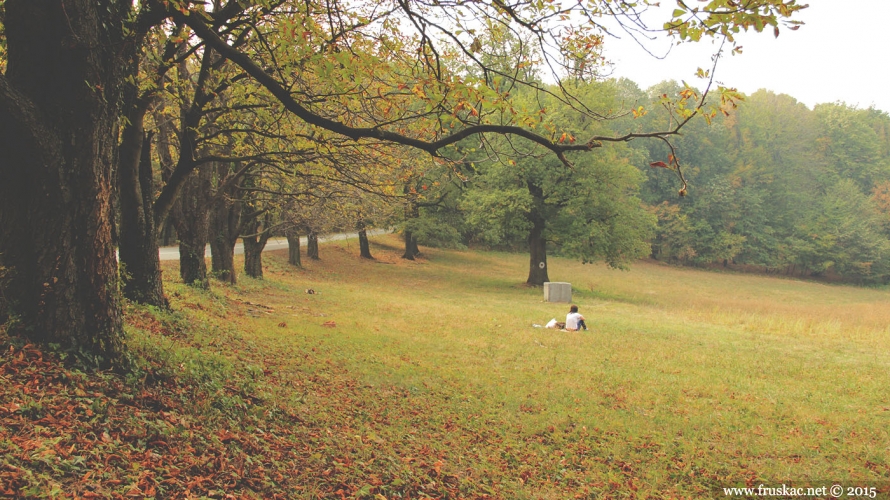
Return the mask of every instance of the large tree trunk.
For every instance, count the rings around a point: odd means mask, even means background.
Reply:
[[[542,217],[532,217],[533,226],[529,233],[528,240],[530,259],[528,280],[527,278],[527,284],[540,286],[549,281],[547,265],[546,250],[546,241],[544,238],[545,223]]]
[[[123,81],[135,67],[134,40],[124,40],[122,23],[132,10],[132,3],[106,0],[6,0],[4,18],[7,70],[0,78],[0,253],[3,265],[13,268],[9,288],[14,291],[14,311],[21,319],[22,333],[36,340],[59,343],[73,349],[101,366],[113,366],[121,361],[124,348],[117,260],[112,239],[112,192]]]
[[[533,205],[526,217],[532,225],[528,238],[530,260],[527,284],[540,286],[549,281],[546,254],[546,241],[544,237],[546,222],[544,207],[545,200],[543,189],[530,181],[527,181],[527,187],[533,199]]]
[[[122,269],[123,294],[130,300],[169,309],[169,304],[164,296],[158,249],[158,225],[170,226],[164,221],[158,221],[155,214],[154,185],[151,150],[152,135],[146,136],[144,128],[145,116],[156,101],[156,89],[141,93],[138,83],[134,80],[126,83],[124,89],[124,106],[123,129],[121,134],[118,170],[118,198],[120,202],[120,224],[119,253]],[[159,84],[163,79],[163,75],[170,67],[169,62],[173,57],[174,44],[169,44],[163,56],[164,62],[156,70]],[[166,158],[161,158],[162,166]]]
[[[237,276],[234,264],[234,251],[237,241],[237,232],[233,238],[228,231],[228,222],[233,207],[228,205],[224,202],[216,202],[210,221],[210,238],[212,274],[219,280],[232,284],[237,283]]]
[[[221,281],[234,285],[237,281],[237,276],[234,264],[234,250],[237,240],[233,242],[228,238],[218,233],[215,229],[211,229],[210,248],[211,246],[211,267],[213,276]]]
[[[411,231],[405,230],[404,233],[405,251],[401,258],[409,260],[415,260],[415,257],[420,254],[417,239]]]
[[[530,257],[529,272],[527,284],[540,286],[549,281],[546,258],[546,242],[542,235],[543,231],[534,227],[529,234],[528,241]]]
[[[358,231],[358,235],[360,250],[360,257],[368,259],[373,259],[370,249],[369,242],[366,230],[363,228]]]
[[[180,261],[180,276],[184,283],[199,288],[209,289],[209,283],[205,258],[206,247],[206,239],[200,233],[204,232],[198,226],[198,222],[191,230],[182,232],[179,245]],[[202,240],[205,244],[201,244]]]
[[[214,277],[221,281],[231,284],[237,284],[237,276],[234,263],[234,251],[237,239],[234,242],[225,236],[217,232],[213,222],[211,222],[211,235],[210,239],[211,255],[211,272]],[[213,221],[213,216],[210,221]]]
[[[314,230],[310,230],[307,237],[307,256],[314,260],[319,260],[318,235]]]
[[[163,222],[160,236],[161,246],[172,246],[175,241],[174,235],[175,231],[171,220],[168,218]]]
[[[164,296],[160,266],[157,237],[154,223],[153,202],[154,193],[151,160],[151,137],[144,135],[142,126],[144,113],[135,112],[131,114],[130,124],[123,130],[120,148],[119,175],[119,193],[121,218],[119,248],[119,254],[124,272],[123,287],[124,295],[133,301],[165,308],[170,306]]]
[[[415,257],[420,254],[417,240],[412,231],[405,229],[404,231],[405,251],[401,258],[411,260],[415,260]],[[419,207],[415,199],[410,198],[405,210],[406,219],[410,221],[419,217]]]
[[[184,184],[172,210],[173,221],[180,239],[179,249],[180,253],[180,275],[184,283],[201,288],[209,288],[209,283],[205,256],[209,235],[209,220],[210,166],[206,164],[198,168],[191,177]]]
[[[414,255],[415,257],[419,255],[421,253],[419,249],[418,241],[417,237],[412,234],[411,241],[410,240],[411,247],[411,251]]]
[[[236,272],[234,266],[234,249],[241,229],[242,203],[233,196],[238,187],[233,184],[230,188],[216,194],[213,204],[213,211],[211,215],[210,240],[212,259],[212,271],[214,276],[221,280],[232,284],[236,283]],[[217,178],[221,182],[228,177],[230,168],[227,164],[219,163],[217,167]]]
[[[261,279],[263,278],[262,253],[265,243],[264,238],[253,235],[242,239],[244,246],[244,269],[246,274],[251,277]]]
[[[370,248],[366,228],[366,224],[364,219],[361,217],[357,223],[358,235],[360,250],[360,257],[367,259],[374,259],[370,252]]]
[[[289,228],[285,233],[288,243],[289,256],[288,263],[297,267],[302,267],[301,257],[300,238],[298,231],[294,228]]]
[[[263,279],[262,252],[271,235],[270,226],[270,218],[267,213],[261,228],[258,220],[247,225],[252,230],[251,234],[243,237],[245,264],[245,273],[250,277]]]

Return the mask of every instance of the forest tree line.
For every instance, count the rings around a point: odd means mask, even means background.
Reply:
[[[747,97],[737,108],[716,116],[711,124],[693,123],[676,142],[677,150],[684,158],[690,183],[687,197],[677,197],[674,188],[652,169],[642,169],[648,174],[640,195],[658,217],[657,233],[652,241],[652,255],[657,259],[694,265],[733,264],[767,272],[806,277],[838,278],[860,284],[887,283],[890,278],[890,115],[874,108],[862,109],[842,103],[817,104],[812,110],[792,97],[761,90]],[[642,144],[654,158],[667,153],[656,143]],[[650,95],[669,90],[671,83],[650,90]]]
[[[887,283],[890,278],[890,115],[874,108],[864,109],[842,103],[818,104],[813,110],[789,96],[761,90],[722,107],[705,120],[692,120],[672,143],[687,185],[663,166],[670,166],[672,151],[660,141],[634,141],[578,163],[573,170],[545,158],[520,160],[516,166],[503,162],[478,166],[454,202],[427,209],[428,218],[416,222],[426,241],[444,245],[485,245],[503,248],[525,249],[533,218],[529,215],[536,203],[521,177],[524,171],[545,184],[554,198],[540,203],[551,211],[545,238],[552,253],[580,257],[588,261],[603,259],[619,268],[641,255],[681,265],[734,267],[743,270],[839,280],[861,284]],[[624,106],[634,109],[634,113],[596,124],[618,133],[666,124],[669,119],[661,104],[666,96],[677,96],[689,88],[675,82],[664,82],[644,91],[628,80],[586,83],[601,100],[599,109]],[[578,221],[583,212],[596,212],[601,214]],[[555,207],[573,199],[574,208]]]

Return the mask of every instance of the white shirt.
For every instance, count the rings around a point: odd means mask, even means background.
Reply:
[[[575,312],[569,312],[566,317],[565,326],[566,330],[579,330],[579,322],[585,318],[579,313]]]

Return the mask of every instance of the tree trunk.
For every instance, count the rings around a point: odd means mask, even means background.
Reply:
[[[357,224],[359,244],[360,248],[360,257],[367,259],[374,259],[370,252],[370,248],[364,219],[360,219]]]
[[[168,217],[163,223],[163,229],[162,227],[160,238],[162,246],[172,246],[175,240],[174,235],[175,230],[171,221]]]
[[[318,237],[317,233],[313,230],[310,230],[308,234],[307,241],[307,256],[314,260],[319,260]]]
[[[415,260],[415,257],[420,254],[420,253],[416,237],[415,238],[411,231],[405,230],[404,233],[405,251],[402,257],[404,259],[411,260]]]
[[[262,238],[258,238],[255,234],[251,236],[242,238],[244,249],[244,269],[246,274],[251,277],[261,279],[263,278],[262,253],[265,243]]]
[[[128,75],[135,75],[137,34],[125,40],[122,24],[132,9],[132,2],[85,0],[6,0],[4,8],[7,72],[0,77],[0,244],[1,265],[13,268],[8,290],[14,291],[14,311],[21,320],[21,332],[34,340],[59,343],[102,367],[122,364],[124,347],[117,260],[112,239],[112,191],[123,83]]]
[[[527,278],[527,284],[540,286],[549,281],[546,254],[546,241],[543,236],[545,225],[543,218],[539,217],[532,217],[533,226],[529,233],[528,240],[530,259],[528,280]]]
[[[358,236],[360,248],[360,257],[368,259],[374,259],[370,252],[369,242],[366,230],[361,228],[358,232]]]
[[[408,230],[404,230],[403,234],[405,246],[405,250],[402,256],[403,259],[411,260],[415,260],[415,255],[412,249],[413,234]]]
[[[254,278],[263,279],[262,252],[271,235],[270,226],[270,218],[267,213],[261,228],[259,222],[255,221],[247,226],[252,229],[252,234],[242,237],[244,247],[245,269],[246,274]]]
[[[180,276],[184,283],[198,288],[209,289],[209,282],[205,257],[206,250],[206,239],[199,234],[201,230],[195,226],[192,230],[182,233],[179,245],[180,261]],[[201,244],[202,240],[205,244]]]
[[[8,270],[2,264],[2,259],[0,259],[0,325],[4,325],[9,319],[9,300],[7,294]]]
[[[157,129],[157,146],[156,151],[160,169],[162,183],[166,186],[172,172],[176,166],[176,162],[172,156],[168,144],[177,141],[176,133],[170,122],[163,113],[164,105],[161,99],[158,105],[151,110]],[[161,228],[161,246],[172,246],[178,239],[173,218],[169,213],[160,217],[154,205],[155,226]]]
[[[237,242],[237,238],[231,239],[225,234],[220,232],[216,224],[215,217],[211,217],[211,235],[210,239],[211,255],[211,267],[213,276],[222,281],[234,285],[237,281],[237,276],[234,264],[234,250]]]
[[[289,264],[302,268],[301,258],[300,237],[296,229],[290,228],[285,233],[288,243],[289,256],[288,260]]]
[[[208,289],[209,283],[205,255],[205,248],[209,240],[209,218],[212,196],[211,183],[213,164],[196,162],[196,158],[215,148],[207,143],[201,152],[197,148],[204,115],[203,107],[213,99],[213,93],[206,87],[216,56],[209,50],[203,52],[197,75],[192,75],[188,64],[182,61],[179,66],[179,76],[182,82],[194,82],[194,93],[190,103],[186,99],[179,108],[180,119],[179,130],[174,132],[165,119],[158,120],[159,131],[166,138],[178,136],[178,157],[175,167],[171,168],[171,160],[168,148],[163,148],[160,161],[164,167],[165,185],[154,201],[154,216],[157,224],[171,214],[180,240],[180,276],[186,284]],[[206,131],[212,124],[204,123],[202,128]]]
[[[531,181],[527,181],[528,190],[533,199],[533,205],[526,217],[532,225],[528,238],[530,260],[527,284],[540,286],[549,281],[546,254],[546,241],[544,237],[546,222],[544,207],[545,203],[544,192],[542,188]]]
[[[179,249],[180,253],[180,275],[184,283],[201,288],[209,288],[209,283],[205,256],[209,235],[209,220],[210,166],[206,164],[198,168],[184,184],[172,211],[173,221],[180,239]]]
[[[163,292],[157,237],[154,223],[153,202],[154,193],[151,160],[151,136],[145,136],[142,126],[144,111],[140,114],[137,109],[131,116],[130,123],[123,132],[120,147],[119,176],[119,191],[121,222],[120,227],[119,255],[123,271],[123,292],[128,299],[141,303],[165,308],[170,307]]]
[[[412,231],[408,229],[404,229],[405,252],[401,257],[408,260],[415,260],[415,257],[420,254],[417,240]],[[410,222],[411,220],[419,218],[420,214],[420,208],[417,202],[415,194],[408,197],[408,202],[405,208],[405,219]],[[411,194],[406,184],[405,190],[406,194]]]
[[[242,204],[240,200],[234,199],[234,194],[237,190],[237,185],[233,185],[224,192],[217,192],[214,199],[210,223],[210,236],[212,272],[217,279],[235,285],[237,277],[234,265],[234,249],[241,229]],[[230,168],[228,164],[221,163],[217,165],[217,179],[221,182],[228,177]]]
[[[418,241],[417,237],[412,235],[411,242],[410,240],[411,248],[411,252],[413,253],[415,257],[419,255],[421,253],[419,249]]]

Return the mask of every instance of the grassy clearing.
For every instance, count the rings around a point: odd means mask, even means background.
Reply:
[[[532,327],[565,315],[566,305],[542,303],[540,289],[523,286],[528,258],[519,255],[428,250],[420,262],[402,261],[393,236],[374,240],[375,261],[360,261],[353,241],[323,246],[321,261],[307,261],[303,271],[287,266],[285,252],[266,257],[266,280],[241,279],[240,285],[203,292],[168,282],[167,291],[178,314],[167,315],[135,306],[128,312],[132,341],[144,366],[143,379],[124,383],[143,392],[165,387],[164,412],[203,422],[202,430],[175,434],[194,448],[198,442],[233,461],[241,460],[240,479],[225,486],[168,482],[156,466],[141,466],[156,479],[155,496],[216,495],[224,489],[248,496],[384,498],[694,498],[722,496],[721,486],[750,484],[875,485],[886,495],[890,481],[890,396],[887,390],[890,361],[890,293],[755,276],[694,271],[639,262],[629,273],[552,258],[550,277],[574,283],[576,301],[592,331],[564,333]],[[95,483],[90,491],[109,493],[151,492],[135,479],[119,484]],[[49,484],[54,474],[37,466],[30,484]],[[206,464],[191,471],[193,476],[228,469]],[[171,451],[167,460],[189,460]]]

